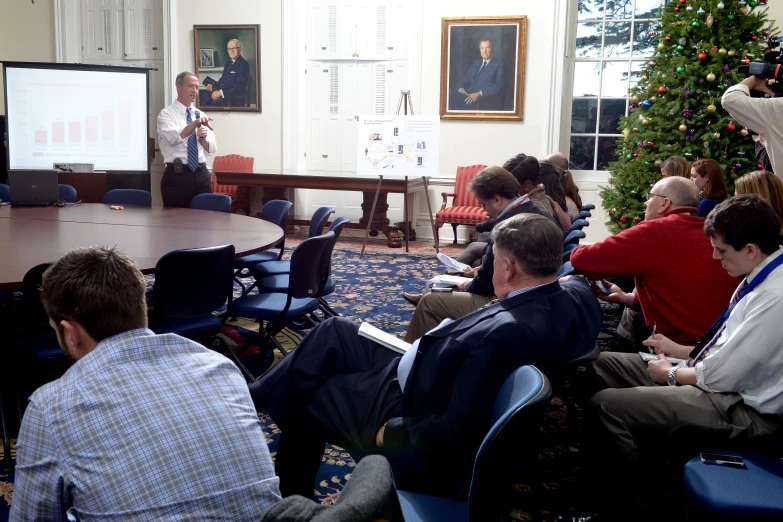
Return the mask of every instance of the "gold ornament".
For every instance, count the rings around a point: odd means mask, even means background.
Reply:
[[[630,130],[628,128],[624,128],[622,132],[624,137],[628,137],[630,133]]]
[[[643,81],[647,81],[648,80],[648,76],[646,75],[642,75],[640,79]]]
[[[648,118],[644,118],[641,123],[643,124],[641,125],[648,126],[650,124],[650,120]]]
[[[656,96],[652,96],[648,99],[652,102],[655,103],[657,101],[657,97]]]
[[[630,102],[634,104],[639,104],[640,100],[641,101],[639,97],[634,95],[634,96],[631,97]]]
[[[727,50],[724,48],[719,48],[718,51],[719,54],[723,55],[727,54]]]
[[[740,134],[743,136],[747,136],[748,134],[748,130],[744,128],[740,131]]]
[[[749,13],[749,9],[747,6],[743,6],[739,9],[739,13],[743,15],[747,15]]]
[[[727,53],[727,56],[732,57],[734,57],[736,54],[737,53],[733,50],[729,50]]]
[[[666,47],[664,43],[660,43],[657,45],[657,49],[660,51],[664,51]]]
[[[715,105],[711,104],[706,108],[707,112],[712,113],[713,113],[717,110]]]
[[[714,82],[716,78],[716,76],[712,73],[708,73],[706,76],[706,80],[709,82]]]
[[[686,132],[687,130],[687,126],[685,124],[681,124],[679,127],[679,130],[682,132]]]
[[[662,166],[663,162],[661,159],[656,159],[654,163],[655,166],[660,168]]]

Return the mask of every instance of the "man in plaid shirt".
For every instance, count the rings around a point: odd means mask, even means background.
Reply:
[[[38,389],[30,398],[18,438],[15,488],[10,520],[97,520],[256,520],[281,498],[266,440],[242,375],[229,359],[175,334],[156,335],[147,328],[144,277],[129,257],[107,247],[73,249],[44,273],[41,298],[63,350],[74,363],[61,378]]]

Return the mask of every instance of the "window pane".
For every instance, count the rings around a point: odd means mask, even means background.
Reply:
[[[661,6],[662,1],[658,0],[636,0],[635,9],[635,18],[652,18],[656,17],[656,13]]]
[[[635,86],[638,82],[646,69],[646,62],[631,62],[631,73],[630,84],[629,88]]]
[[[620,119],[625,115],[626,99],[601,99],[601,106],[599,128],[599,133],[606,134],[620,134],[618,127]]]
[[[577,25],[576,46],[576,56],[581,58],[588,57],[599,57],[601,52],[601,37],[602,23],[580,23]]]
[[[570,169],[579,170],[594,170],[595,141],[595,137],[582,137],[572,136],[570,146]]]
[[[629,19],[632,17],[633,9],[633,0],[606,0],[606,11],[605,16],[607,20],[612,19]]]
[[[609,163],[616,160],[616,140],[619,138],[613,137],[599,137],[598,146],[597,170],[607,170]]]
[[[574,83],[574,87],[573,96],[598,96],[600,85],[600,70],[601,62],[575,62]]]
[[[598,109],[598,99],[574,99],[572,103],[571,128],[571,133],[581,133],[594,134],[596,131],[596,124]]]
[[[603,62],[603,75],[601,97],[626,97],[628,92],[628,62]]]
[[[649,35],[650,31],[654,31],[657,22],[638,22],[634,24],[634,31],[633,54],[638,57],[639,56],[645,57],[654,55],[658,41],[658,37],[655,35]]]
[[[604,28],[604,57],[630,57],[631,45],[631,22],[606,22]]]
[[[580,0],[578,3],[578,16],[579,20],[594,20],[603,18],[604,6],[604,0]]]

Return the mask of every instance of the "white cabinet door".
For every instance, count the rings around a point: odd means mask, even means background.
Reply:
[[[308,0],[307,11],[307,30],[308,34],[307,53],[307,60],[321,60],[339,58],[342,45],[342,33],[339,13],[343,12],[337,0]]]
[[[388,38],[386,46],[389,52],[389,59],[394,60],[408,60],[408,41],[410,37],[409,26],[410,28],[410,14],[407,10],[413,7],[410,3],[403,0],[393,0],[389,8],[387,31]]]
[[[397,109],[399,106],[400,114],[405,114],[405,107],[400,104],[401,100],[401,91],[410,89],[408,78],[408,68],[407,61],[392,61],[384,64],[386,71],[386,88],[387,110],[386,114],[397,114]],[[407,113],[410,114],[410,109]]]
[[[158,34],[161,25],[158,16],[158,7],[162,5],[161,0],[124,0],[124,11],[125,47],[124,58],[130,60],[151,60],[156,58],[159,38]]]
[[[82,0],[83,56],[83,60],[114,60],[123,58],[123,17],[123,0]]]
[[[325,169],[327,150],[325,139],[327,126],[326,122],[329,110],[329,77],[328,62],[309,62],[307,68],[307,118],[308,126],[306,140],[306,170],[316,170],[321,171]]]
[[[329,62],[323,70],[327,71],[329,86],[328,84],[329,101],[328,110],[326,118],[326,132],[325,136],[326,154],[325,170],[338,172],[342,170],[342,119],[341,115],[342,97],[341,93],[343,84],[341,80],[343,65],[342,63]]]

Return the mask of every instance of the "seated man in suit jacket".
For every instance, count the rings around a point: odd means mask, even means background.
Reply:
[[[250,67],[245,58],[241,56],[242,49],[240,41],[232,38],[227,45],[227,50],[229,61],[225,65],[220,79],[217,86],[207,85],[205,90],[200,90],[200,106],[245,106],[243,95],[247,93],[248,80],[250,73]]]
[[[511,107],[504,107],[504,97],[506,86],[506,73],[505,64],[499,59],[493,56],[493,43],[491,39],[480,40],[479,47],[481,58],[474,61],[463,79],[458,85],[457,92],[450,92],[449,103],[449,110],[496,110],[511,109]]]
[[[403,356],[357,334],[359,325],[344,318],[329,319],[312,330],[299,347],[250,388],[256,407],[269,413],[282,431],[275,465],[284,495],[312,496],[315,477],[322,459],[325,440],[347,447],[356,460],[367,454],[382,453],[389,459],[399,488],[447,495],[468,484],[477,449],[489,429],[494,400],[508,374],[522,365],[533,364],[545,371],[558,368],[592,348],[601,325],[601,311],[587,282],[576,277],[561,286],[555,277],[561,264],[562,233],[547,217],[523,213],[499,224],[492,230],[495,254],[493,282],[499,301],[455,321],[447,320],[415,342]]]

